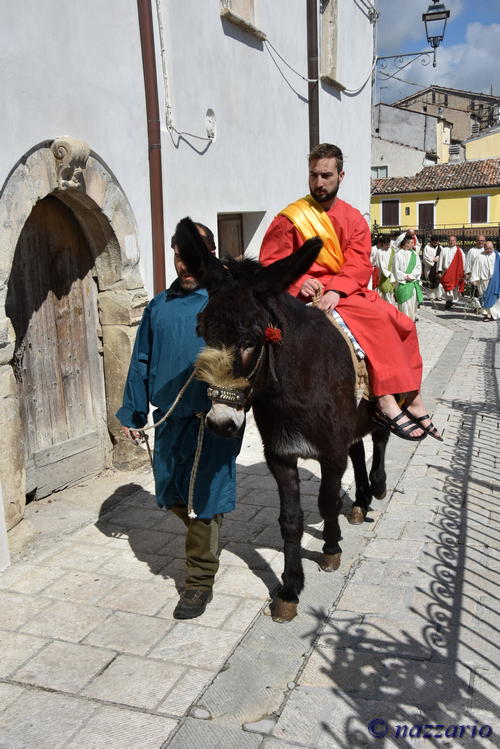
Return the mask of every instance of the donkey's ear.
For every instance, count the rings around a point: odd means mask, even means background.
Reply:
[[[284,291],[299,278],[305,274],[315,260],[319,253],[323,244],[319,237],[313,237],[305,242],[300,249],[294,252],[290,255],[263,268],[258,272],[252,285],[255,292],[262,294],[276,294]]]
[[[190,218],[186,216],[177,225],[173,240],[178,249],[179,255],[200,286],[206,288],[210,293],[220,287],[228,277],[227,271],[222,263],[208,249],[195,224]]]

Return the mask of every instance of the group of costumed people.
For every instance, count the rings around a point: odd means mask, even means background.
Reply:
[[[208,296],[183,260],[174,234],[172,241],[177,278],[168,289],[157,294],[145,309],[136,339],[124,392],[123,405],[117,414],[126,436],[134,441],[141,440],[151,406],[155,408],[153,419],[155,423],[162,422],[155,431],[153,470],[157,505],[173,511],[186,528],[185,562],[186,582],[173,613],[174,619],[190,619],[201,615],[212,598],[214,580],[219,566],[220,532],[223,515],[234,509],[236,497],[235,461],[241,445],[241,435],[232,439],[223,439],[200,427],[210,405],[206,383],[191,379],[196,358],[205,342],[196,333],[197,315],[207,304]],[[359,351],[365,356],[374,406],[374,419],[400,438],[417,442],[429,436],[443,440],[425,408],[420,391],[422,376],[422,361],[414,322],[368,286],[372,271],[370,260],[371,238],[367,222],[358,210],[336,196],[344,176],[342,152],[336,145],[320,144],[309,155],[309,194],[284,208],[273,220],[262,242],[260,260],[265,266],[298,250],[308,238],[320,236],[324,246],[309,271],[287,290],[305,304],[313,302],[328,315],[338,314],[357,341]],[[213,234],[205,225],[195,224],[210,251],[215,252]],[[410,276],[412,271],[406,266],[405,275]]]
[[[373,268],[372,285],[384,300],[396,306],[415,321],[418,308],[423,299],[422,280],[426,281],[431,301],[445,299],[445,309],[450,309],[464,292],[467,282],[472,290],[474,305],[486,321],[500,318],[499,284],[500,266],[500,254],[494,251],[493,242],[480,234],[475,244],[466,254],[457,244],[457,238],[451,234],[446,245],[441,245],[439,236],[433,235],[421,254],[421,245],[412,229],[399,235],[387,236],[379,235],[376,244],[372,246],[371,261]]]

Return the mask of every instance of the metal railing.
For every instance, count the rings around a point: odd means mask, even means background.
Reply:
[[[436,234],[443,243],[447,242],[449,236],[456,236],[458,245],[466,250],[475,245],[478,236],[483,235],[488,239],[493,241],[497,250],[500,250],[500,223],[486,222],[481,224],[477,224],[463,223],[462,225],[452,224],[440,224],[419,226],[416,230],[417,235],[422,244],[426,244],[431,236]],[[391,234],[396,233],[400,234],[408,228],[396,225],[386,226],[379,226],[376,221],[372,226],[372,235],[383,234]]]

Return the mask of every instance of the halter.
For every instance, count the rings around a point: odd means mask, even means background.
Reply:
[[[251,399],[253,392],[255,383],[255,379],[260,370],[262,364],[267,342],[263,343],[255,364],[251,372],[246,377],[251,386],[247,395],[244,390],[237,388],[213,386],[208,386],[207,393],[213,404],[224,404],[233,407],[242,408],[248,405]]]

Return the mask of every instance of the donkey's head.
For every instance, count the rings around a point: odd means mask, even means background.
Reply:
[[[200,354],[196,363],[197,377],[210,385],[208,393],[212,400],[212,407],[207,418],[209,425],[215,432],[224,436],[234,436],[244,424],[244,409],[249,403],[254,384],[264,362],[266,348],[280,333],[273,333],[273,321],[268,304],[270,298],[281,294],[308,269],[319,253],[323,242],[317,237],[309,240],[295,253],[266,267],[253,260],[229,260],[223,263],[209,252],[192,221],[187,217],[177,225],[175,238],[182,259],[200,285],[209,291],[209,300],[204,310],[199,314],[197,332],[204,338],[207,345]]]

